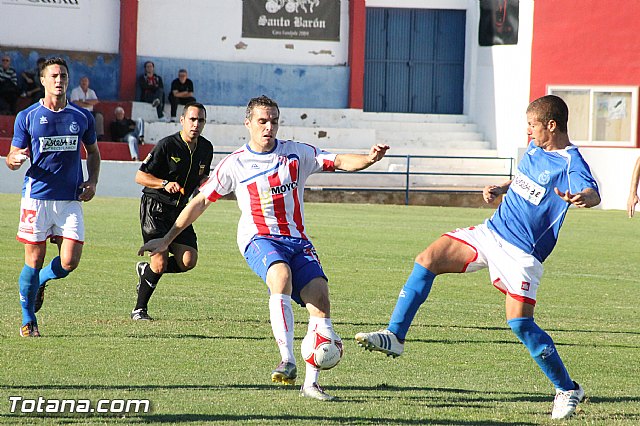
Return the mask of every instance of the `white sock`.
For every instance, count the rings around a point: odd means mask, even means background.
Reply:
[[[330,318],[325,318],[309,316],[309,321],[307,334],[311,332],[318,328],[332,329],[332,323]],[[313,385],[313,384],[318,382],[319,378],[320,370],[305,362],[306,369],[305,370],[305,378],[303,386],[305,388]]]
[[[291,303],[291,296],[283,294],[272,294],[269,299],[270,320],[274,338],[275,338],[283,361],[296,363],[293,347],[294,337],[294,318]]]
[[[317,328],[323,328],[332,330],[333,329],[332,324],[332,322],[330,318],[325,318],[310,316],[309,319],[308,332],[311,331],[315,330]]]

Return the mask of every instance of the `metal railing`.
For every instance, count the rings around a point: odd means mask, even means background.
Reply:
[[[358,172],[336,171],[336,175],[343,174],[372,175],[393,176],[403,176],[404,185],[369,187],[364,186],[358,187],[328,186],[316,186],[311,189],[321,190],[324,188],[339,191],[369,191],[404,192],[405,196],[405,205],[409,205],[409,197],[412,192],[440,192],[444,191],[444,187],[433,186],[427,187],[418,187],[412,185],[411,178],[415,176],[452,176],[475,177],[502,177],[506,180],[512,179],[514,174],[515,160],[513,157],[492,157],[470,156],[460,156],[397,154],[389,154],[384,157],[388,159],[400,158],[404,159],[405,169],[400,171],[388,170],[372,170],[366,169]],[[504,163],[502,169],[508,170],[508,173],[485,173],[471,172],[423,171],[412,169],[412,160],[459,160],[464,161],[468,160],[477,161],[499,161]],[[222,155],[221,159],[231,152],[215,152]]]

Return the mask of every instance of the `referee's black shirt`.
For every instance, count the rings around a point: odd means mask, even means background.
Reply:
[[[179,132],[160,140],[141,164],[139,170],[152,175],[160,179],[179,183],[184,189],[184,194],[180,193],[171,194],[163,189],[155,189],[144,187],[142,192],[150,197],[163,203],[178,207],[186,205],[190,196],[199,186],[202,178],[208,175],[213,157],[213,144],[205,138],[200,136],[193,152],[189,150],[187,143],[182,139]]]

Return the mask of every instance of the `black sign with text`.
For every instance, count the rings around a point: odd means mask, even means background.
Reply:
[[[250,38],[323,40],[339,41],[340,31],[340,0],[243,0],[243,13],[242,36]]]

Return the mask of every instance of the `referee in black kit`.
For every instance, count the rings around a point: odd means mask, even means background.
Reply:
[[[206,120],[206,109],[202,104],[194,102],[185,105],[180,119],[181,131],[160,140],[142,163],[135,177],[136,183],[144,186],[140,206],[140,217],[142,234],[144,242],[157,238],[162,238],[170,229],[192,194],[208,177],[213,156],[213,146],[210,141],[201,136]],[[137,262],[136,269],[138,280],[136,305],[131,314],[131,320],[152,320],[147,311],[147,305],[163,273],[181,273],[194,268],[197,262],[197,237],[193,227],[189,226],[171,244],[168,251],[151,256],[150,262]]]

